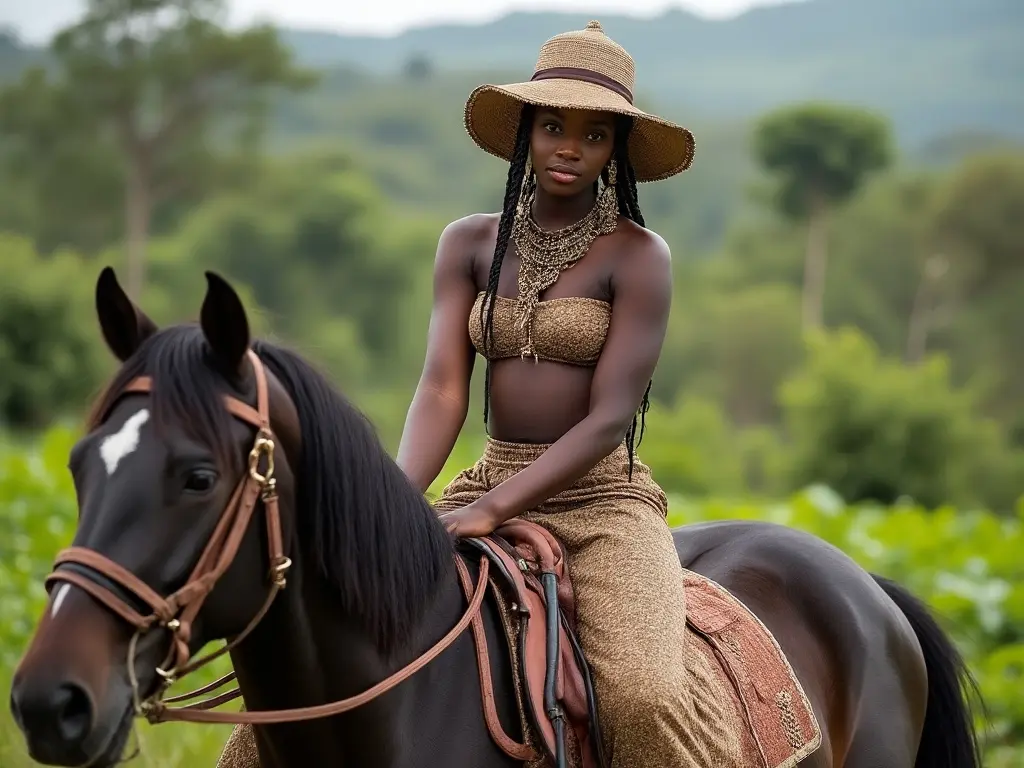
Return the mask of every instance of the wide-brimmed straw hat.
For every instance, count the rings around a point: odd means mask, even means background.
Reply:
[[[465,125],[472,139],[485,151],[508,161],[513,153],[520,114],[524,103],[545,107],[607,111],[632,117],[634,121],[628,144],[630,158],[638,183],[664,179],[686,170],[691,165],[694,153],[694,138],[690,131],[669,121],[642,111],[633,105],[635,70],[633,58],[605,34],[599,22],[591,21],[586,28],[556,35],[542,46],[531,81],[512,84],[479,86],[470,95],[465,107]]]

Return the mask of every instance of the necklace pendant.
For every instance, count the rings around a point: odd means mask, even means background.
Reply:
[[[583,258],[596,238],[614,230],[617,219],[617,211],[612,215],[608,201],[615,201],[613,196],[605,193],[582,220],[561,229],[552,231],[542,230],[533,219],[531,213],[536,189],[524,182],[524,187],[513,225],[511,236],[520,260],[517,279],[518,296],[519,329],[526,334],[525,342],[521,348],[521,359],[533,358],[535,364],[539,362],[532,340],[533,321],[540,294],[556,282],[560,273],[569,270]]]

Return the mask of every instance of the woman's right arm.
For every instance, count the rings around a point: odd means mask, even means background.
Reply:
[[[483,228],[482,217],[472,216],[450,223],[439,238],[433,274],[433,302],[429,325],[424,367],[408,412],[397,456],[397,463],[420,490],[424,493],[441,471],[456,442],[468,411],[470,382],[475,352],[469,336],[467,324],[477,291],[472,266],[472,256],[479,243]]]

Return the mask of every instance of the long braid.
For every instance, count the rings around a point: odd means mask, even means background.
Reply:
[[[484,391],[484,423],[486,429],[489,412],[489,396],[491,379],[490,346],[493,342],[493,319],[502,264],[510,241],[514,217],[527,167],[534,108],[530,105],[524,105],[521,114],[515,144],[508,171],[503,206],[498,228],[496,245],[488,277],[488,282],[481,308],[481,322],[483,326],[483,343],[486,361]]]
[[[621,117],[617,128],[615,145],[613,153],[617,168],[617,173],[615,190],[620,214],[641,226],[645,227],[645,221],[639,206],[635,174],[628,152],[628,138],[633,126],[632,118]],[[646,426],[645,418],[650,406],[649,397],[653,380],[648,383],[637,413],[633,417],[631,425],[627,431],[626,438],[629,456],[629,476],[631,480],[636,448],[642,440]],[[639,435],[637,432],[639,416]]]

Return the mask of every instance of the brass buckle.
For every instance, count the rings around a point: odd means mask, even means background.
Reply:
[[[275,466],[274,458],[275,444],[268,432],[261,429],[249,454],[249,473],[251,478],[265,488],[272,488],[277,484],[274,478]],[[262,455],[267,457],[267,467],[265,473],[259,473],[259,461]]]

